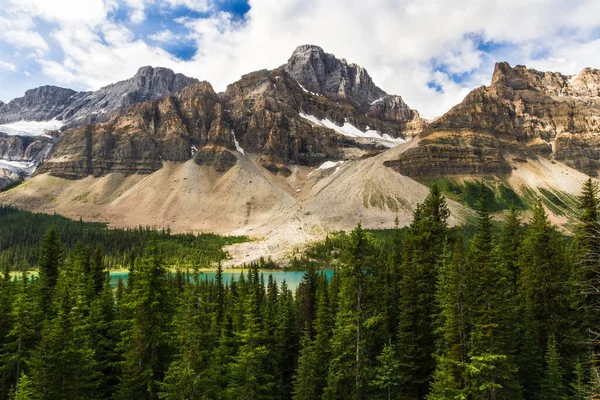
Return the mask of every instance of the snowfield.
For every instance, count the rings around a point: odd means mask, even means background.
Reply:
[[[21,174],[25,174],[30,175],[34,172],[37,166],[36,162],[30,161],[15,161],[0,159],[0,170],[3,170],[21,175]]]
[[[333,130],[340,134],[349,137],[371,139],[379,142],[388,147],[393,147],[399,144],[406,142],[406,140],[399,138],[393,138],[386,134],[382,135],[377,130],[368,129],[364,132],[354,126],[346,121],[343,126],[339,126],[334,122],[328,119],[321,120],[314,116],[302,113],[299,113],[300,117],[312,123],[313,125],[325,127]]]
[[[46,136],[51,137],[45,133],[51,131],[58,130],[64,125],[62,121],[54,120],[55,119],[48,121],[22,121],[6,124],[0,124],[0,131],[9,135],[16,136]]]

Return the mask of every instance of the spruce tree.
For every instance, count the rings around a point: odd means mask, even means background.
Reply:
[[[332,399],[358,399],[363,397],[366,388],[365,359],[366,351],[363,324],[364,324],[363,299],[365,284],[364,270],[368,269],[372,260],[372,244],[359,223],[351,234],[349,242],[344,254],[344,264],[339,272],[341,284],[338,302],[338,307],[331,345],[331,362],[328,375],[328,382],[323,398]]]
[[[544,377],[542,384],[542,392],[541,399],[546,400],[559,400],[567,398],[563,380],[563,373],[556,347],[556,342],[553,336],[551,336],[548,341],[548,348],[545,355],[545,363],[546,365]]]
[[[298,365],[294,379],[294,385],[293,400],[316,400],[320,399],[318,383],[318,379],[316,365],[321,362],[317,357],[311,338],[310,330],[306,328],[303,334],[301,342],[301,349],[299,357]]]
[[[36,313],[28,283],[28,279],[26,273],[22,273],[21,281],[16,284],[13,304],[9,314],[10,330],[7,334],[0,353],[0,361],[4,394],[7,394],[8,389],[18,387],[20,378],[29,358],[29,354],[34,345],[36,336],[36,326],[34,317]]]
[[[11,398],[14,400],[40,400],[41,398],[40,394],[36,389],[30,377],[25,374],[21,374],[19,381],[19,384],[16,389],[14,396]]]
[[[542,374],[543,356],[548,347],[547,338],[555,336],[558,354],[562,361],[579,357],[574,348],[572,330],[574,313],[572,307],[572,297],[570,281],[571,270],[567,261],[564,241],[554,227],[550,224],[542,203],[538,202],[535,206],[533,216],[519,251],[518,265],[520,270],[518,289],[518,304],[521,322],[519,336],[519,373],[526,398],[534,398],[539,394]]]
[[[390,400],[393,398],[397,398],[397,389],[400,383],[399,365],[395,347],[392,345],[385,345],[381,353],[377,358],[377,364],[375,368],[375,372],[373,384],[383,396],[380,397]]]
[[[476,398],[507,398],[516,399],[520,398],[520,387],[514,385],[514,379],[517,369],[512,360],[513,352],[511,338],[510,313],[512,309],[509,302],[511,294],[509,278],[501,263],[496,263],[493,256],[494,242],[492,222],[488,209],[485,186],[481,183],[477,215],[477,230],[472,240],[469,255],[468,299],[470,334],[468,355],[469,359],[467,376],[469,393]]]
[[[227,398],[234,399],[262,399],[266,400],[274,398],[273,394],[275,387],[273,377],[267,373],[267,367],[269,354],[266,345],[266,341],[258,309],[257,295],[259,291],[253,289],[254,282],[256,275],[250,283],[251,287],[244,305],[245,328],[240,335],[240,347],[239,352],[231,366],[230,377],[230,384],[227,391]]]
[[[399,360],[403,378],[401,392],[405,398],[424,398],[429,390],[430,378],[435,368],[435,336],[436,290],[438,274],[444,252],[444,245],[447,236],[449,212],[446,202],[438,186],[434,184],[431,188],[430,193],[422,205],[418,205],[414,213],[414,219],[406,233],[404,245],[404,259],[402,265],[402,279],[400,283],[400,313],[398,333],[398,344]]]
[[[597,292],[600,285],[600,201],[598,197],[598,183],[590,178],[583,184],[582,193],[578,198],[579,220],[575,234],[573,249],[575,267],[574,272],[579,306],[583,311],[581,316],[582,336],[589,345],[592,355],[591,368],[598,370],[600,362],[600,348],[598,334],[600,330],[600,297]]]
[[[52,295],[58,279],[60,269],[63,262],[63,250],[60,238],[55,227],[53,225],[47,232],[42,242],[39,267],[39,284],[41,309],[46,313],[50,312],[50,308],[52,304]]]
[[[124,302],[125,315],[131,319],[124,321],[125,327],[119,347],[124,358],[120,365],[121,375],[116,395],[116,399],[128,399],[132,398],[153,399],[157,398],[158,392],[157,382],[162,380],[168,361],[170,351],[166,333],[170,317],[171,301],[167,276],[167,272],[155,249],[149,258],[141,261],[131,293],[127,295]]]
[[[446,260],[442,266],[438,280],[437,299],[439,312],[438,321],[440,338],[436,369],[433,377],[431,389],[428,399],[434,400],[465,397],[467,392],[466,371],[470,339],[468,289],[470,278],[464,254],[462,236],[459,232],[456,238],[455,247],[450,260]]]

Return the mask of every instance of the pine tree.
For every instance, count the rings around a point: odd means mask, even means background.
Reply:
[[[3,386],[7,389],[11,387],[17,387],[24,368],[28,359],[29,353],[33,347],[36,333],[34,316],[35,314],[33,302],[28,290],[28,279],[26,273],[23,273],[21,281],[16,286],[16,291],[10,315],[11,328],[7,335],[1,351],[0,362],[2,368]]]
[[[455,248],[450,260],[445,261],[440,271],[438,282],[437,298],[439,311],[438,321],[440,337],[439,352],[436,369],[433,378],[429,399],[434,400],[452,398],[459,398],[466,396],[467,391],[466,374],[466,366],[468,361],[469,341],[470,337],[467,290],[470,278],[463,252],[463,243],[462,236],[459,231],[456,239]]]
[[[207,336],[210,331],[210,319],[205,313],[200,294],[196,286],[188,284],[185,288],[173,321],[175,349],[179,349],[177,357],[169,366],[162,384],[159,397],[163,399],[200,398],[202,391],[200,376],[204,372],[205,364],[208,360],[207,349],[212,345]]]
[[[381,354],[377,358],[377,364],[375,368],[375,378],[373,382],[374,386],[382,391],[385,397],[389,400],[393,398],[397,398],[396,391],[400,383],[399,378],[399,365],[394,345],[385,345]]]
[[[521,322],[519,336],[519,373],[526,398],[535,398],[539,393],[540,381],[537,377],[542,376],[543,355],[548,347],[547,338],[555,336],[558,354],[562,360],[578,358],[579,354],[572,350],[574,345],[569,338],[572,328],[574,312],[571,307],[572,299],[570,280],[571,274],[570,266],[567,262],[564,242],[557,231],[550,224],[542,203],[538,202],[534,209],[534,214],[519,251],[518,263],[520,270],[518,293],[519,309]]]
[[[36,390],[32,381],[26,374],[22,374],[19,380],[19,384],[16,389],[14,396],[11,398],[14,400],[40,400],[41,398],[39,394]]]
[[[551,336],[548,341],[548,348],[545,357],[546,368],[542,385],[542,394],[541,398],[545,400],[559,400],[567,398],[563,380],[563,373],[556,347],[556,342],[553,336]]]
[[[63,251],[61,241],[56,229],[53,225],[47,232],[42,242],[39,269],[39,289],[41,293],[41,308],[47,315],[50,311],[52,303],[52,295],[58,279],[59,271],[62,266],[63,260]]]
[[[504,221],[504,223],[497,247],[497,262],[501,263],[503,269],[507,272],[509,281],[508,282],[515,292],[519,276],[519,269],[517,264],[518,258],[518,252],[523,239],[523,229],[521,225],[520,212],[512,205],[508,214]]]
[[[470,339],[468,355],[469,359],[467,379],[467,385],[472,396],[485,399],[504,398],[518,399],[520,395],[520,387],[514,387],[514,377],[517,370],[512,362],[511,335],[512,326],[509,326],[511,308],[508,302],[512,293],[509,288],[509,278],[501,263],[496,263],[493,256],[494,242],[491,217],[488,210],[485,187],[482,182],[478,203],[477,230],[472,240],[469,255],[469,278],[468,289]]]
[[[576,376],[571,384],[571,400],[586,400],[589,398],[590,390],[589,383],[586,378],[583,366],[580,361],[575,364],[574,375]]]
[[[276,380],[277,386],[277,393],[279,398],[290,398],[293,391],[293,385],[292,383],[298,357],[297,351],[299,343],[298,320],[295,303],[292,293],[288,288],[287,283],[283,281],[280,294],[277,298],[277,314],[275,319],[276,327],[274,336],[273,357],[277,370],[270,375],[279,378]]]
[[[93,254],[90,265],[90,271],[93,293],[96,295],[100,294],[103,288],[105,279],[105,267],[103,261],[103,253],[100,247],[97,247]]]
[[[128,399],[132,398],[153,399],[157,398],[158,391],[157,382],[161,382],[165,370],[168,364],[169,346],[166,335],[171,310],[170,306],[171,302],[168,285],[167,272],[155,249],[152,255],[147,259],[141,261],[139,273],[136,272],[135,283],[123,306],[127,315],[131,316],[119,346],[124,358],[120,366],[121,372],[116,399]]]
[[[260,315],[257,309],[257,296],[259,291],[252,289],[256,278],[254,276],[250,282],[250,290],[244,305],[245,329],[240,335],[241,346],[230,371],[231,380],[227,393],[227,398],[234,399],[261,399],[266,400],[274,398],[272,394],[275,387],[272,376],[268,375],[266,369],[269,354],[265,344],[266,340],[261,324]]]
[[[590,177],[584,184],[579,200],[578,207],[580,211],[579,220],[573,245],[573,251],[575,267],[574,272],[574,279],[577,286],[579,308],[583,310],[581,317],[582,335],[589,345],[592,356],[592,369],[599,369],[600,357],[600,347],[598,339],[598,332],[600,332],[600,298],[597,290],[600,286],[600,200],[598,196],[598,184]]]
[[[329,365],[330,355],[330,344],[332,324],[332,316],[330,310],[327,279],[323,274],[317,289],[316,317],[313,325],[313,329],[315,333],[314,340],[310,341],[310,330],[305,329],[296,374],[294,378],[294,400],[311,399],[320,399],[327,382],[327,376]]]
[[[73,286],[71,280],[73,271],[68,271],[62,274],[57,285],[55,300],[56,315],[49,323],[42,333],[42,338],[32,355],[31,366],[31,375],[36,388],[46,399],[62,399],[67,398],[76,400],[93,399],[98,398],[97,389],[100,382],[100,377],[94,357],[94,352],[89,345],[89,328],[85,317],[86,299],[81,290],[77,295],[77,286],[85,287],[83,280],[77,285]],[[75,288],[75,294],[70,290]]]
[[[302,337],[301,344],[301,348],[298,365],[294,379],[294,387],[293,400],[316,400],[320,399],[318,383],[318,379],[316,367],[317,363],[321,362],[317,357],[314,347],[311,340],[310,330],[306,328]]]
[[[328,381],[323,398],[332,399],[355,399],[362,398],[366,387],[365,360],[366,351],[363,330],[364,317],[363,306],[363,298],[365,286],[365,278],[363,270],[370,268],[372,253],[372,244],[360,224],[352,232],[348,246],[345,250],[344,263],[340,272],[341,286],[339,294],[338,307],[331,348],[332,357],[328,375]]]
[[[404,245],[404,258],[402,266],[402,279],[400,283],[400,313],[398,333],[398,344],[399,360],[403,378],[401,392],[406,399],[423,399],[429,391],[429,382],[435,368],[435,361],[433,357],[435,350],[435,327],[434,316],[436,312],[436,287],[447,234],[449,211],[445,200],[438,186],[433,184],[429,195],[422,205],[418,205],[414,213],[414,219],[406,233]]]

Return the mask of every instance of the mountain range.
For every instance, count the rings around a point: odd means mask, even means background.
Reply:
[[[236,263],[262,256],[289,257],[298,246],[339,229],[349,229],[359,221],[369,228],[390,228],[396,219],[403,225],[409,223],[416,204],[425,198],[430,184],[437,181],[447,193],[454,223],[471,218],[474,182],[483,179],[499,217],[509,204],[517,203],[527,212],[531,203],[540,197],[555,220],[568,231],[575,212],[576,196],[583,181],[600,170],[600,70],[588,69],[571,76],[497,63],[490,84],[476,89],[444,115],[428,123],[398,95],[390,95],[377,86],[364,68],[333,56],[315,45],[298,46],[286,64],[274,69],[251,72],[228,86],[224,93],[216,93],[210,84],[162,68],[142,67],[134,77],[89,93],[49,86],[28,90],[23,97],[0,105],[0,186],[12,187],[0,194],[0,201],[33,210],[108,222],[116,226],[151,225],[181,231],[213,231],[225,234],[246,234],[260,239],[230,249]]]

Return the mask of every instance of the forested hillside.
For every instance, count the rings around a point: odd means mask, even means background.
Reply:
[[[341,242],[340,261],[330,281],[311,266],[294,294],[284,282],[276,282],[253,267],[234,282],[224,282],[220,273],[214,283],[184,273],[168,274],[165,254],[156,239],[131,264],[128,282],[111,289],[106,271],[108,255],[121,252],[116,236],[103,240],[103,250],[89,251],[50,227],[39,246],[39,279],[30,279],[25,272],[12,280],[10,272],[19,266],[3,259],[4,274],[0,282],[0,399],[432,399],[591,399],[600,396],[597,360],[599,352],[595,333],[600,325],[597,297],[600,232],[598,188],[590,179],[580,195],[580,221],[574,241],[567,240],[549,221],[541,202],[525,225],[517,209],[510,209],[499,233],[494,229],[487,206],[485,190],[481,190],[476,226],[472,237],[463,237],[461,230],[448,228],[449,210],[439,188],[434,184],[428,198],[416,208],[411,226],[403,232],[395,230],[384,247],[359,226]],[[21,243],[12,242],[9,250]]]
[[[51,215],[31,212],[0,204],[0,264],[9,264],[16,270],[35,266],[39,260],[40,243],[49,227],[54,227],[64,243],[67,256],[76,244],[93,249],[100,248],[103,252],[103,265],[108,268],[128,268],[136,258],[149,254],[149,241],[161,251],[164,262],[170,265],[190,269],[208,267],[215,262],[223,260],[227,255],[221,249],[225,245],[247,241],[246,237],[222,236],[208,233],[198,234],[173,234],[168,230],[156,230],[149,227],[140,227],[133,229],[109,229],[106,224],[74,221],[59,215]]]

